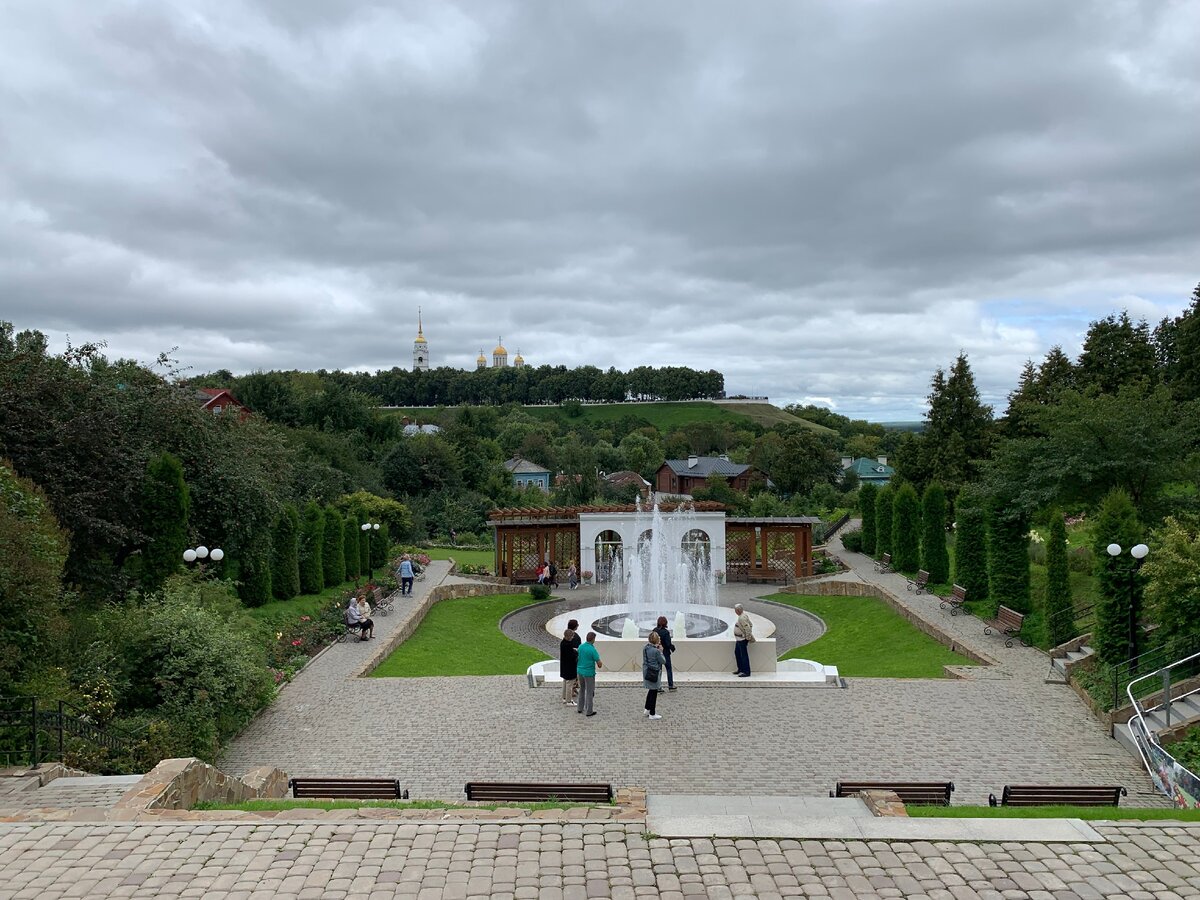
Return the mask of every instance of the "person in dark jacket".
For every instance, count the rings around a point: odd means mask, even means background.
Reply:
[[[657,631],[649,631],[648,642],[642,648],[643,653],[642,662],[643,685],[647,690],[647,698],[644,713],[650,720],[657,720],[663,717],[656,712],[657,695],[661,689],[662,668],[665,664],[665,658],[660,645],[660,640]]]
[[[668,619],[664,616],[659,616],[654,630],[659,636],[661,649],[665,659],[665,666],[667,677],[667,690],[676,691],[673,679],[672,654],[676,648],[672,641],[671,633],[668,627]]]
[[[578,626],[578,621],[573,619],[569,621],[560,644],[560,675],[563,680],[562,685],[562,703],[566,705],[575,703],[578,691],[577,667],[578,649],[582,642],[577,632]]]

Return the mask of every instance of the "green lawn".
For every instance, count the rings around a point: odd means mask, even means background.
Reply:
[[[529,594],[474,597],[440,601],[432,607],[413,635],[400,646],[371,673],[373,677],[411,677],[524,674],[530,664],[547,659],[544,654],[508,638],[499,629],[499,620],[510,612],[535,602]]]
[[[307,615],[313,616],[320,610],[338,601],[349,591],[354,589],[356,583],[351,579],[340,585],[326,589],[321,594],[303,595],[284,601],[273,601],[259,607],[251,607],[246,610],[250,616],[265,623],[279,624],[295,622],[299,617]],[[377,572],[383,571],[381,567]]]
[[[907,806],[909,817],[991,818],[1072,818],[1090,820],[1161,820],[1200,821],[1200,810],[1190,810],[1155,808],[1055,806],[1018,807],[961,806]]]
[[[514,808],[537,810],[542,809],[564,809],[586,806],[610,805],[552,802],[485,804],[462,804],[433,800],[324,800],[264,799],[239,802],[204,802],[196,804],[195,809],[204,810],[271,811],[295,809],[320,809],[324,810],[355,809],[366,807],[378,807],[402,809],[485,809]]]
[[[491,569],[495,563],[494,550],[472,550],[457,548],[435,547],[421,550],[433,560],[445,560],[453,557],[459,564],[484,565]]]
[[[943,677],[942,667],[949,664],[972,665],[973,661],[951,650],[918,630],[881,601],[871,597],[836,597],[777,594],[766,599],[806,609],[824,620],[828,630],[820,639],[787,652],[782,658],[806,658],[837,666],[840,674],[849,677],[879,677],[934,678]]]

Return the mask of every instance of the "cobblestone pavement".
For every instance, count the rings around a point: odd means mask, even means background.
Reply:
[[[985,637],[978,619],[941,612],[933,599],[907,593],[902,577],[876,574],[863,556],[850,576],[876,581],[915,611],[1001,664],[972,679],[851,679],[848,689],[756,689],[752,686],[690,687],[682,676],[680,691],[660,698],[661,721],[649,722],[640,715],[645,694],[638,688],[599,685],[596,717],[586,719],[560,704],[556,689],[530,689],[520,676],[402,679],[354,678],[370,660],[369,644],[340,644],[313,661],[230,746],[220,766],[237,775],[259,764],[275,765],[296,776],[395,776],[417,797],[461,798],[467,780],[605,781],[617,786],[640,786],[657,793],[826,795],[837,780],[868,777],[955,781],[955,803],[983,803],[1006,783],[1081,783],[1126,785],[1131,805],[1164,805],[1132,757],[1112,739],[1067,686],[1044,684],[1046,655],[1031,649],[1006,650],[995,636]],[[752,587],[722,587],[722,603],[746,598]],[[378,623],[391,633],[409,612],[401,608]],[[444,569],[418,584],[419,594],[436,584]]]
[[[1107,842],[1078,844],[1004,844],[739,840],[645,840],[639,826],[572,824],[536,826],[271,823],[214,825],[0,825],[0,899],[77,897],[380,898],[399,896],[423,898],[643,898],[822,897],[864,900],[901,897],[910,900],[1093,900],[1099,898],[1178,900],[1200,896],[1200,830],[1193,827],[1098,826]]]

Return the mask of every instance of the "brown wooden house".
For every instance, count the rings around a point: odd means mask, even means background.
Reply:
[[[691,496],[695,489],[705,487],[710,476],[715,475],[725,478],[731,488],[740,491],[747,491],[751,477],[758,471],[749,465],[733,463],[726,456],[710,457],[690,456],[686,459],[667,459],[657,471],[655,478],[655,488],[658,492]]]

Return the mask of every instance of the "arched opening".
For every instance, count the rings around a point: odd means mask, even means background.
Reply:
[[[653,540],[653,529],[645,529],[639,536],[637,542],[637,550],[639,554],[642,553],[643,549]]]
[[[619,533],[611,529],[603,531],[596,536],[594,547],[596,570],[595,575],[598,584],[610,581],[615,576],[620,577],[623,541]]]
[[[707,532],[702,529],[692,529],[683,536],[681,543],[681,549],[684,559],[693,567],[707,569],[711,568],[711,540]]]

